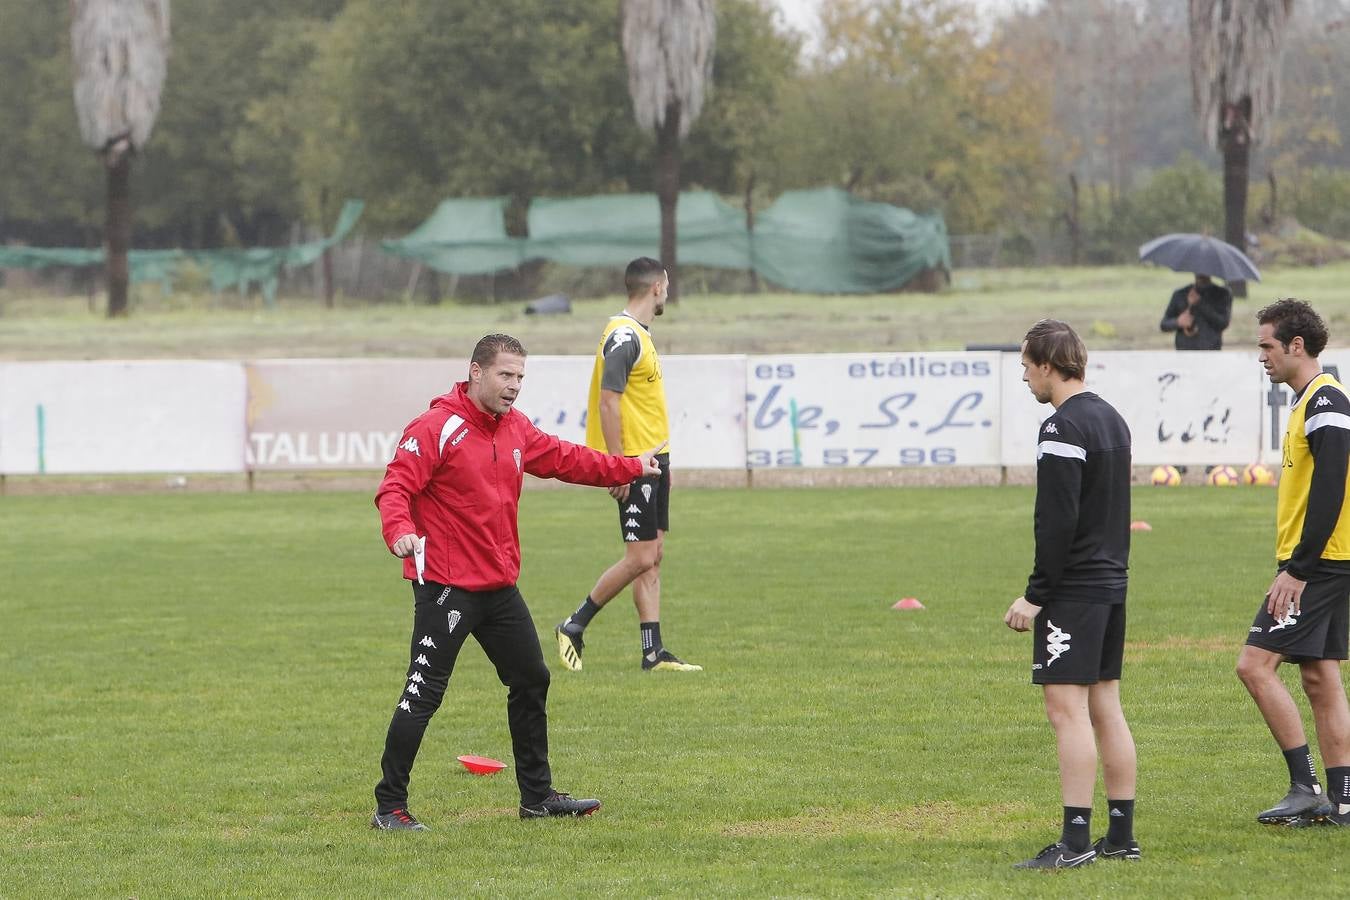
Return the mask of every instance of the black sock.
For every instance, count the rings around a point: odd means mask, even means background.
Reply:
[[[563,624],[564,630],[573,635],[580,634],[591,621],[596,614],[600,611],[601,607],[595,604],[589,595],[578,608]]]
[[[1305,744],[1299,747],[1283,751],[1283,755],[1288,766],[1291,783],[1305,785],[1311,787],[1320,787],[1314,764],[1311,757],[1309,746]]]
[[[1350,766],[1344,767],[1331,767],[1327,769],[1328,791],[1333,802],[1337,804],[1339,813],[1339,805],[1350,803]]]
[[[660,625],[659,621],[640,623],[640,630],[643,655],[653,657],[663,649],[660,631]]]
[[[1069,849],[1075,851],[1084,851],[1091,845],[1090,830],[1091,808],[1080,808],[1064,806],[1061,842]]]
[[[1108,809],[1109,817],[1107,839],[1111,844],[1118,847],[1127,845],[1133,841],[1133,818],[1135,803],[1135,799],[1123,800],[1114,800],[1108,799]]]

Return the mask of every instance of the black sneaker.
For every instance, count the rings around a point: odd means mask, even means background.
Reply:
[[[559,658],[563,666],[570,671],[577,672],[582,670],[582,661],[581,657],[584,645],[581,633],[571,634],[566,629],[566,621],[555,627],[555,634],[558,646]]]
[[[384,814],[376,812],[370,821],[370,827],[381,830],[412,830],[416,831],[429,830],[427,826],[421,823],[406,809],[400,808]]]
[[[575,799],[566,793],[552,791],[548,797],[536,804],[530,805],[522,804],[519,808],[519,815],[521,819],[563,816],[579,817],[591,815],[601,807],[601,802],[596,799]]]
[[[1326,825],[1331,826],[1350,826],[1350,804],[1341,804],[1329,803],[1330,808],[1323,814],[1314,813],[1301,816],[1294,822],[1288,823],[1293,827],[1305,827]]]
[[[681,660],[668,650],[662,648],[661,650],[649,653],[642,657],[642,671],[668,671],[697,672],[703,670],[701,666],[687,663]]]
[[[1130,860],[1141,860],[1141,852],[1137,841],[1131,840],[1125,844],[1118,846],[1110,842],[1108,838],[1104,836],[1094,843],[1093,848],[1098,858],[1103,859]]]
[[[1334,809],[1319,788],[1293,782],[1288,793],[1279,804],[1258,814],[1257,821],[1262,824],[1277,825],[1320,824]]]
[[[1079,867],[1093,862],[1097,855],[1094,846],[1082,851],[1073,851],[1060,841],[1046,847],[1033,858],[1014,865],[1015,869],[1058,869]]]

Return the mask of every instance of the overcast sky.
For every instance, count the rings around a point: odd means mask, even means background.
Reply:
[[[816,12],[822,0],[776,0],[789,24],[801,31],[811,32],[818,18]],[[1028,0],[970,0],[973,4],[983,12],[994,14],[1018,5],[1027,5]]]

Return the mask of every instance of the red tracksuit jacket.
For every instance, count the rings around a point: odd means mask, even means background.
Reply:
[[[626,484],[642,475],[639,459],[609,456],[542,432],[515,408],[501,418],[479,410],[467,396],[467,382],[461,382],[450,392],[434,399],[428,411],[412,421],[406,428],[375,497],[387,547],[407,533],[426,537],[424,579],[475,591],[498,589],[515,584],[519,576],[520,554],[517,518],[523,473],[580,484],[603,486]],[[414,557],[404,559],[404,578],[416,579]]]

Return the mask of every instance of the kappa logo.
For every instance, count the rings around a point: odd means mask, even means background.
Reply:
[[[425,683],[424,679],[418,672],[414,671],[409,677],[409,681],[419,684]]]
[[[424,654],[419,654],[415,660],[415,664],[425,666],[430,666],[429,662]]]
[[[1049,422],[1045,427],[1043,433],[1052,434],[1058,434],[1058,429],[1054,422]]]
[[[404,699],[398,705],[398,709],[402,710],[406,712],[411,712],[411,708],[410,704],[408,700]]]
[[[634,514],[642,512],[639,507],[633,504],[631,504],[625,511],[626,514]]]
[[[639,527],[639,523],[633,518],[629,518],[624,524],[626,528],[634,528]]]
[[[645,501],[650,502],[652,493],[652,485],[648,484],[643,484],[641,487],[641,492],[643,495]]]
[[[446,586],[443,590],[437,601],[437,605],[443,605],[445,601],[449,597],[452,592],[452,586]]]
[[[458,434],[451,442],[451,447],[456,446],[466,437],[469,432],[469,428],[466,428]]]
[[[461,618],[461,612],[458,610],[451,610],[448,614],[448,633],[452,633]]]
[[[621,327],[612,332],[607,352],[612,352],[635,338],[635,336],[630,327]]]
[[[1046,664],[1047,668],[1055,662],[1062,655],[1070,649],[1071,634],[1066,633],[1052,622],[1047,620],[1050,630],[1047,636],[1047,651],[1050,657]]]
[[[424,635],[422,639],[419,642],[421,646],[433,649],[437,649],[437,646],[429,635]]]
[[[1296,627],[1298,623],[1297,621],[1298,615],[1289,610],[1283,618],[1277,620],[1275,624],[1268,629],[1270,633],[1288,628]]]
[[[639,539],[634,533],[630,532],[625,534],[625,541],[630,542],[637,542]]]
[[[1331,402],[1327,396],[1323,395],[1324,396],[1319,397],[1314,406],[1316,408],[1326,406],[1330,406]]]
[[[410,683],[406,689],[406,693],[416,696],[420,696],[420,691],[416,683]]]
[[[417,439],[414,437],[408,437],[398,448],[412,453],[420,457],[419,445]]]
[[[517,448],[513,450],[513,458],[518,472],[521,471],[522,459],[521,449]]]

